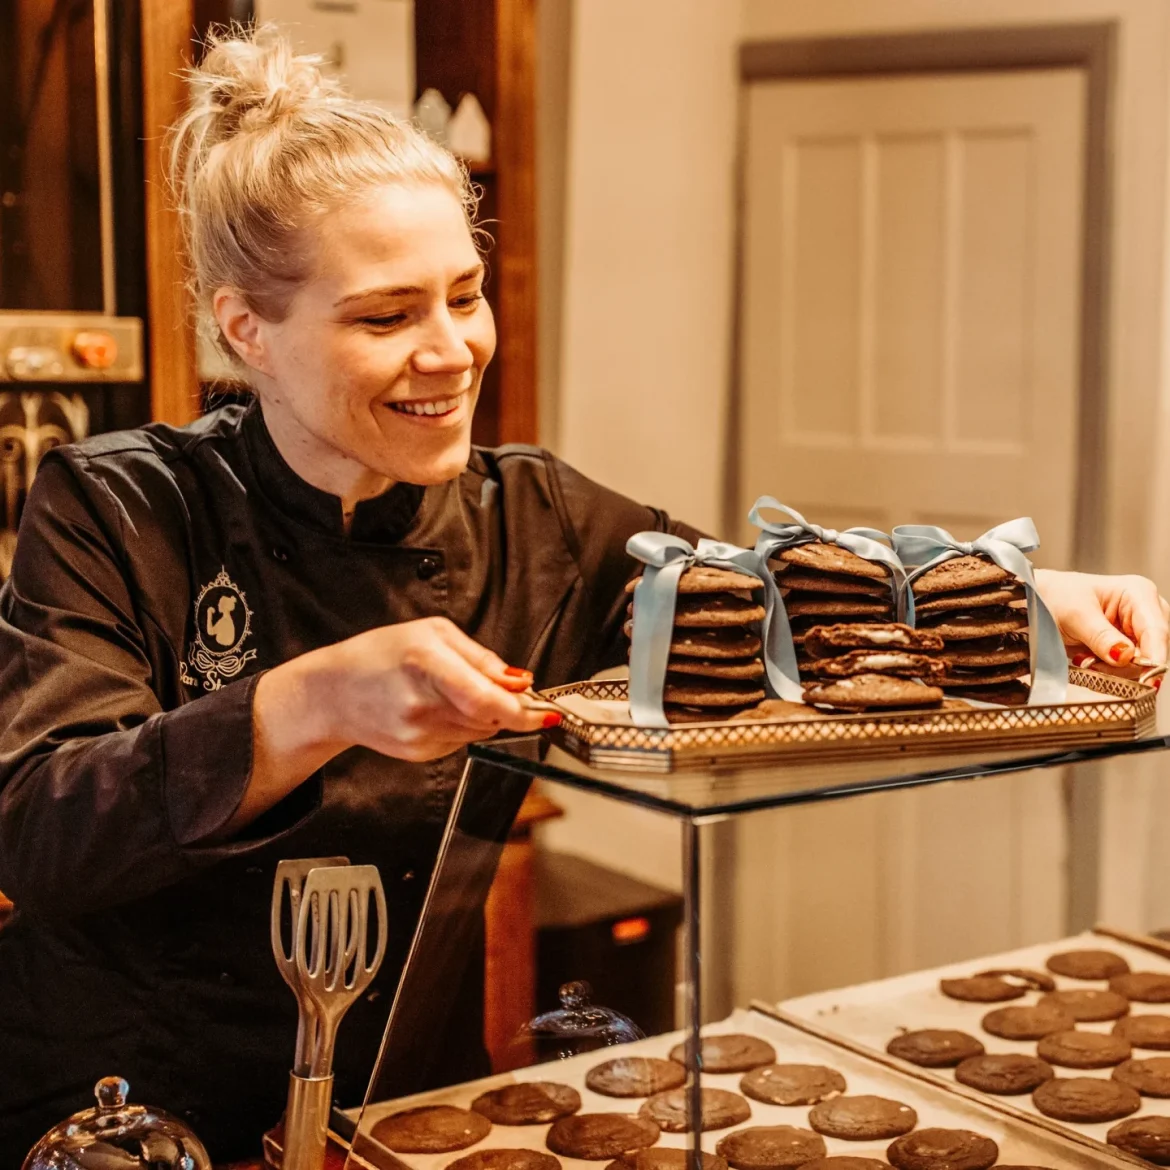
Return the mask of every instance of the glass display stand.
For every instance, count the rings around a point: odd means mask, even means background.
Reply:
[[[458,1153],[389,1156],[372,1135],[378,1121],[388,1113],[444,1099],[440,1087],[450,1082],[451,1059],[445,1020],[479,935],[484,903],[512,823],[533,779],[544,781],[555,800],[557,785],[597,793],[617,801],[666,814],[679,822],[682,842],[683,938],[685,1005],[687,1133],[671,1138],[691,1153],[687,1164],[699,1170],[701,1098],[697,1055],[702,1014],[704,973],[700,913],[704,827],[722,819],[758,811],[957,781],[989,781],[1018,772],[1062,767],[1163,750],[1170,745],[1170,736],[1150,735],[1139,739],[1037,753],[1007,752],[883,758],[821,764],[745,766],[719,761],[709,767],[662,775],[590,767],[539,736],[508,738],[473,746],[453,806],[420,921],[391,1010],[379,1058],[357,1126],[349,1166],[409,1166],[414,1170],[441,1170],[459,1157]],[[540,1029],[523,1037],[536,1063],[577,1055],[607,1043],[572,1040],[542,1017]],[[479,1037],[466,1037],[468,1058],[458,1062],[461,1081],[477,1092],[513,1081],[512,1073],[492,1077]],[[524,1147],[544,1150],[543,1130],[530,1125],[533,1134]],[[632,1112],[632,1103],[614,1098],[608,1106],[616,1112]],[[544,1065],[543,1079],[558,1081],[557,1065]],[[591,1032],[572,1018],[566,1031]],[[600,1028],[626,1041],[622,1028]],[[595,1052],[591,1064],[606,1056]]]

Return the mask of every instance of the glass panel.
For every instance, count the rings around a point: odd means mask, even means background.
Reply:
[[[600,792],[620,800],[680,815],[714,816],[840,797],[870,791],[881,791],[1136,754],[1162,750],[1170,745],[1170,736],[1154,735],[1137,739],[1049,752],[952,751],[945,754],[837,761],[830,764],[794,764],[747,767],[726,763],[668,774],[616,770],[592,767],[536,736],[492,741],[470,747],[472,757],[573,787]]]

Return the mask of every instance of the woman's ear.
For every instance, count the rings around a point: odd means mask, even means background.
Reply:
[[[238,290],[225,285],[215,291],[212,301],[213,311],[221,332],[241,360],[251,368],[262,374],[270,375],[268,356],[264,342],[263,321]]]

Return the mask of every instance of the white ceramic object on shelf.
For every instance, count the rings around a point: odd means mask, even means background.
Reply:
[[[448,125],[448,146],[456,154],[470,164],[485,164],[490,161],[492,132],[490,123],[477,97],[471,93],[464,93]]]
[[[441,93],[437,89],[427,88],[414,106],[414,117],[421,129],[437,142],[444,146],[448,145],[449,128],[451,120],[451,107]]]

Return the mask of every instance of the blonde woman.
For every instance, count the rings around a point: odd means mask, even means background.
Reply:
[[[248,407],[223,407],[181,431],[157,424],[50,453],[25,510],[13,572],[0,598],[0,886],[20,907],[17,922],[0,937],[0,1164],[15,1166],[41,1131],[84,1104],[98,1075],[124,1074],[139,1099],[185,1114],[219,1160],[250,1153],[281,1111],[296,1011],[269,955],[267,917],[276,860],[339,853],[379,865],[390,901],[391,945],[376,987],[349,1012],[337,1050],[337,1096],[347,1104],[361,1099],[467,745],[503,729],[531,732],[542,724],[515,692],[578,678],[621,660],[628,536],[647,527],[699,534],[599,486],[539,449],[472,450],[469,427],[495,339],[466,173],[448,153],[379,110],[350,100],[272,30],[216,41],[193,76],[191,108],[174,132],[173,165],[199,307],[255,392]],[[1166,621],[1152,585],[1142,580],[1047,576],[1044,585],[1069,635],[1102,654],[1165,653]],[[436,1068],[419,1071],[419,1086],[482,1072],[476,962],[463,987],[438,990],[457,1002],[449,1035],[435,1034]]]

